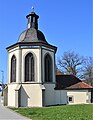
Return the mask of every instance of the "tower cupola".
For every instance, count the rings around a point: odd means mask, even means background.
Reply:
[[[34,43],[38,42],[41,43],[39,42],[47,43],[47,42],[43,33],[39,30],[38,29],[38,20],[39,16],[34,12],[34,8],[32,8],[32,12],[26,16],[27,20],[28,18],[27,29],[21,33],[19,37],[18,42],[36,42]]]
[[[38,20],[39,16],[34,12],[34,9],[31,13],[26,16],[26,17],[28,20],[28,28],[33,28],[38,29]]]

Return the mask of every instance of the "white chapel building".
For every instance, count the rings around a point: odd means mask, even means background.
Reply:
[[[82,82],[83,86],[82,90],[81,88],[77,86],[71,87],[71,83],[69,88],[68,90],[66,84],[65,87],[61,86],[61,82],[57,83],[58,81],[55,79],[65,79],[62,76],[56,77],[55,66],[55,56],[57,49],[57,47],[49,44],[46,39],[43,33],[39,30],[38,29],[38,20],[39,16],[33,11],[28,15],[26,17],[28,21],[27,29],[21,33],[19,37],[18,42],[6,48],[8,53],[8,84],[6,89],[5,90],[4,95],[5,99],[4,100],[4,104],[11,107],[41,107],[51,105],[62,104],[75,103],[90,103],[91,101],[91,91],[92,87],[83,83]],[[75,96],[79,99],[78,102],[75,101]],[[71,79],[75,78],[75,76],[71,78]],[[78,83],[77,81],[74,85]],[[76,80],[80,82],[82,81]],[[79,93],[83,92],[82,93],[82,94]],[[79,98],[77,96],[78,94]]]

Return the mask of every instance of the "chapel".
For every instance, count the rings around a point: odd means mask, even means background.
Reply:
[[[48,96],[52,96],[53,97],[52,91],[54,91],[55,83],[55,54],[57,49],[58,48],[54,46],[49,44],[46,39],[44,35],[38,28],[38,21],[39,17],[33,10],[31,13],[26,16],[26,17],[28,21],[27,25],[27,29],[21,33],[19,37],[18,42],[8,47],[7,46],[8,56],[8,106],[13,106],[17,107],[22,106],[22,107],[31,106],[37,106],[42,107],[40,106],[46,105],[54,101],[49,97],[48,99]],[[50,90],[50,88],[51,89],[51,93]]]
[[[51,105],[65,104],[72,103],[86,103],[86,102],[90,103],[91,101],[91,91],[92,87],[87,85],[83,83],[73,75],[69,75],[65,76],[66,75],[61,75],[57,76],[56,73],[55,59],[55,55],[57,50],[57,47],[53,45],[49,44],[43,32],[38,29],[38,21],[39,17],[33,10],[31,13],[26,16],[28,22],[27,23],[27,28],[20,35],[17,42],[14,44],[6,48],[8,53],[8,83],[4,93],[4,105],[12,107],[41,107]],[[81,89],[81,83],[83,87]],[[75,86],[73,88],[72,84],[73,85]],[[66,78],[66,82],[64,81]],[[79,100],[76,99],[80,98],[79,99]]]

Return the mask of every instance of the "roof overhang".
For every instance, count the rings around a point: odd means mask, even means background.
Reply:
[[[54,50],[56,54],[57,48],[58,47],[48,44],[49,43],[39,42],[19,42],[17,43],[16,43],[6,48],[7,52],[8,51],[16,47],[27,46],[41,46],[49,48]]]

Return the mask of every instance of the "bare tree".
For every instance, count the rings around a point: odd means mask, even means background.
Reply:
[[[93,87],[93,57],[86,57],[85,61],[84,62],[84,68],[83,72],[84,78],[88,84],[92,85]]]
[[[70,52],[72,51],[66,51],[68,52],[64,52],[63,56],[60,56],[62,57],[58,59],[58,68],[63,71],[64,71],[64,73],[68,74],[72,74],[78,76],[78,74],[80,70],[84,60],[83,57],[79,56],[80,55],[73,52],[75,51]]]

